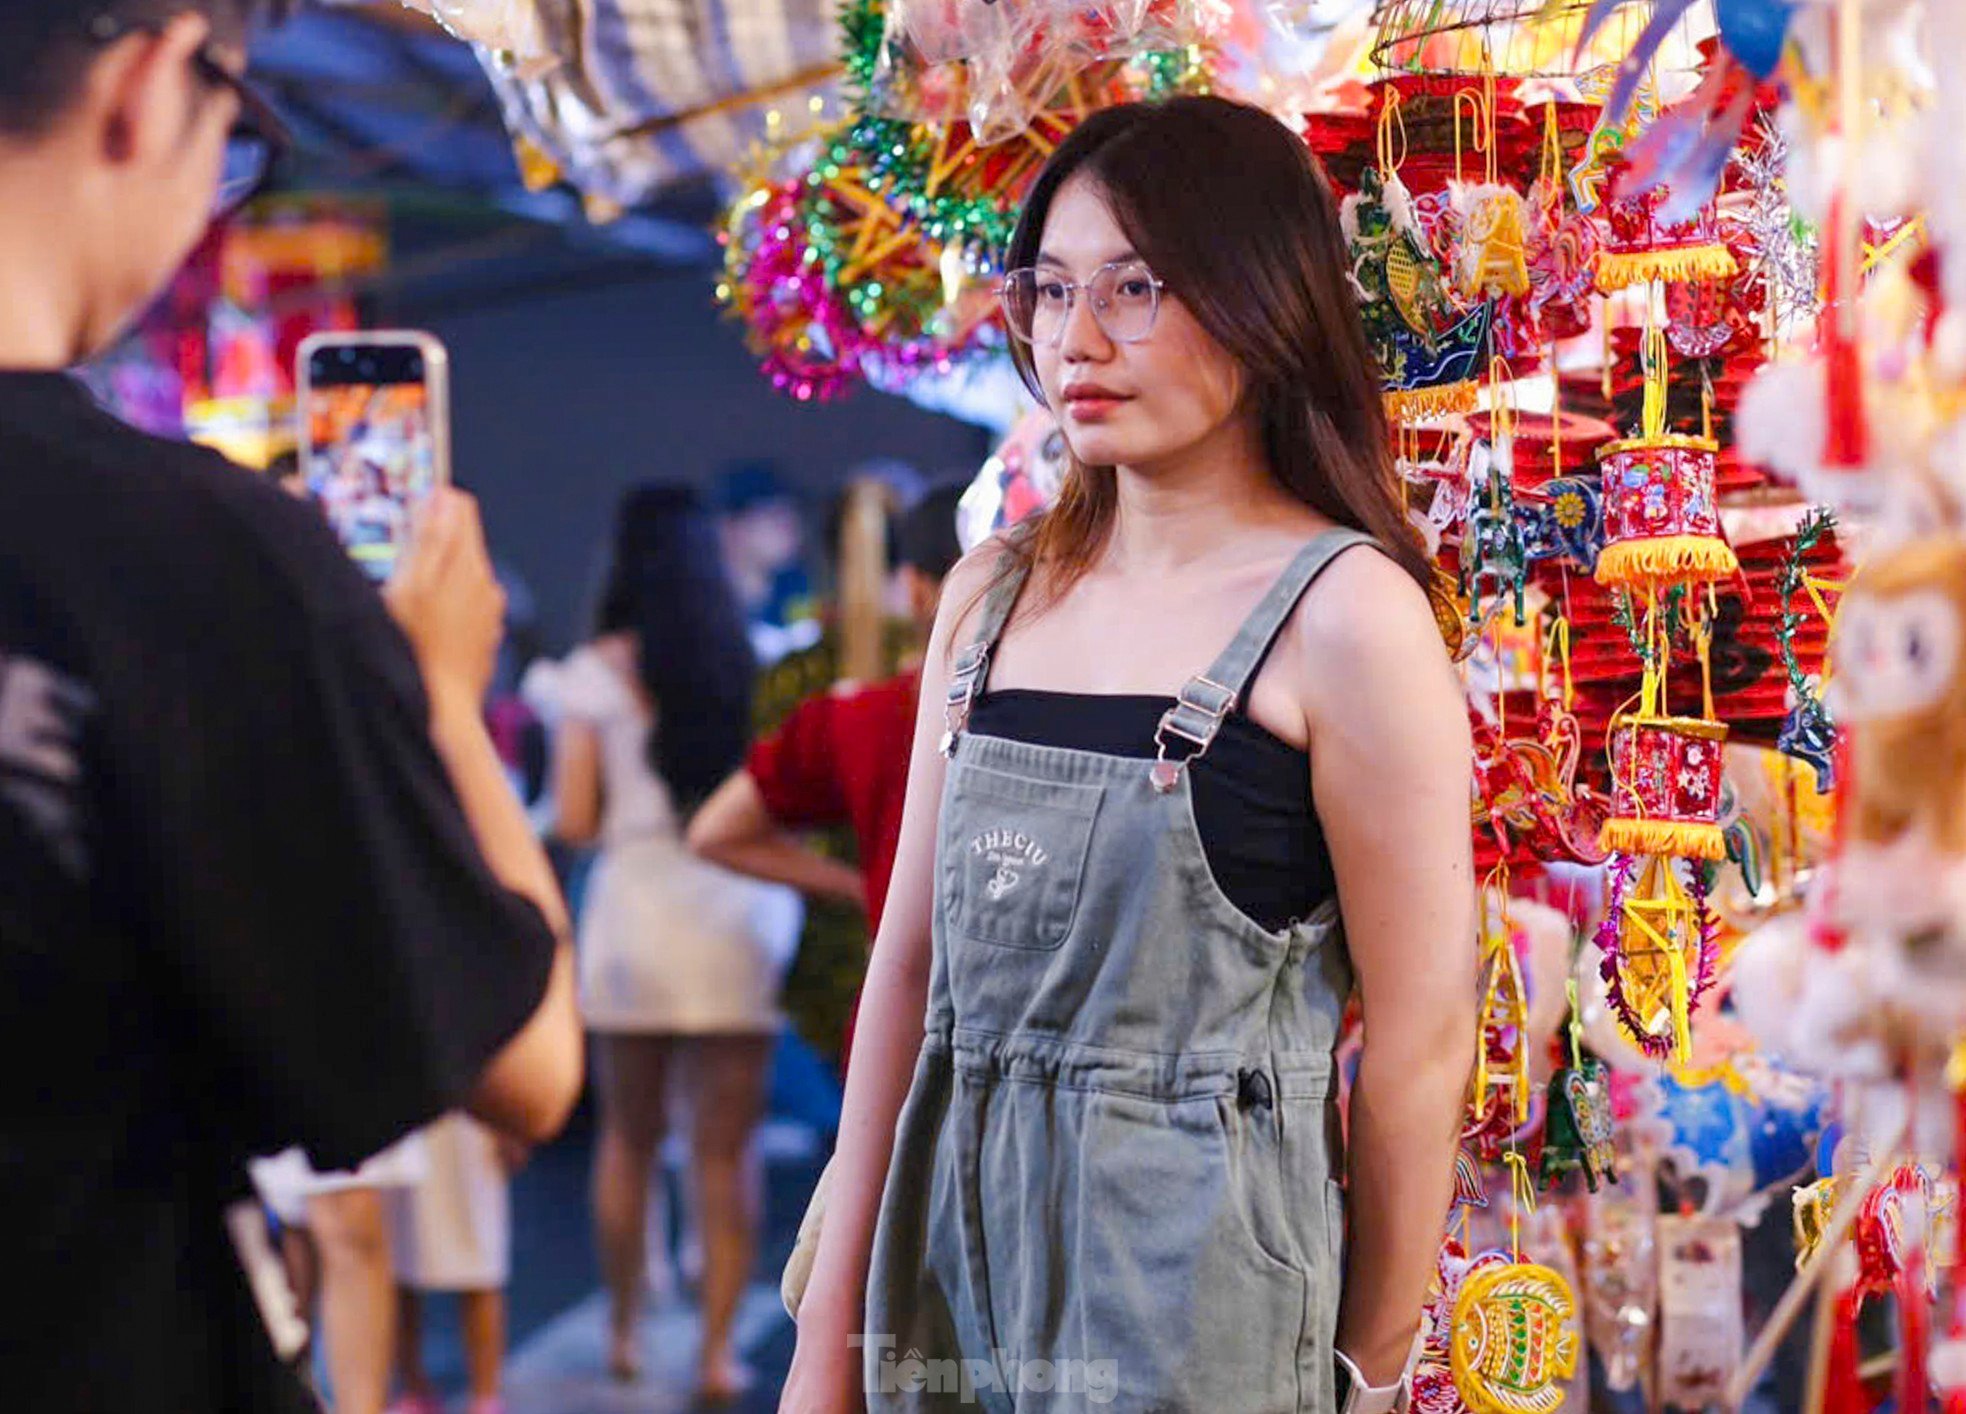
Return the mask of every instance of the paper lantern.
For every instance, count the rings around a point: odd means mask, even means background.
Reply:
[[[1601,583],[1653,589],[1726,578],[1738,571],[1737,557],[1721,535],[1715,491],[1715,441],[1668,432],[1606,444],[1597,454],[1602,479],[1605,546],[1597,561],[1596,577]]]
[[[1715,206],[1710,202],[1688,220],[1673,223],[1661,215],[1671,193],[1660,185],[1638,193],[1626,192],[1622,171],[1602,211],[1602,242],[1598,253],[1597,286],[1605,294],[1655,280],[1679,282],[1726,280],[1738,274],[1738,261],[1719,233]]]
[[[1718,823],[1723,779],[1723,746],[1729,729],[1722,723],[1694,718],[1655,718],[1626,715],[1612,724],[1612,809],[1600,835],[1601,847],[1614,852],[1716,860],[1726,857],[1725,840]]]

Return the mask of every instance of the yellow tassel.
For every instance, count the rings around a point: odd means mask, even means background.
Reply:
[[[1678,535],[1620,542],[1606,546],[1600,553],[1594,577],[1600,584],[1627,587],[1665,587],[1677,584],[1722,580],[1732,577],[1739,569],[1738,559],[1725,541],[1712,536]]]
[[[549,189],[560,182],[562,174],[557,162],[541,147],[530,138],[520,137],[514,143],[515,156],[524,188],[529,192],[538,193]]]
[[[1676,948],[1668,951],[1668,965],[1671,982],[1671,1012],[1674,1030],[1675,1048],[1674,1062],[1682,1065],[1690,1061],[1693,1055],[1690,1022],[1690,987],[1684,955]]]
[[[1733,278],[1739,271],[1738,263],[1725,245],[1711,244],[1622,253],[1599,252],[1595,282],[1600,293],[1612,293],[1632,286],[1657,280],[1672,282],[1717,281]]]
[[[1385,393],[1385,408],[1390,421],[1402,424],[1423,422],[1446,416],[1473,411],[1479,404],[1479,384],[1469,380],[1437,387],[1392,390]]]
[[[1719,861],[1726,857],[1725,837],[1718,825],[1700,824],[1614,816],[1606,821],[1600,832],[1599,847],[1608,851],[1630,854]]]

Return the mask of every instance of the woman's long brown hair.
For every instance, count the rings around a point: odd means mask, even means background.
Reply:
[[[1382,400],[1379,370],[1360,321],[1336,202],[1324,173],[1300,138],[1260,109],[1217,98],[1197,97],[1103,109],[1083,122],[1055,152],[1031,189],[1009,248],[1006,269],[1035,264],[1052,201],[1067,182],[1080,174],[1095,182],[1136,252],[1244,372],[1260,421],[1268,470],[1285,492],[1332,520],[1369,533],[1426,590],[1433,572],[1420,536],[1406,516]],[[1073,460],[1056,502],[1026,533],[1008,537],[1010,553],[994,580],[1035,565],[1042,573],[1034,610],[1054,601],[1085,574],[1110,537],[1117,508],[1116,472]],[[1023,381],[1041,402],[1044,398],[1029,347],[1013,340],[1013,357]]]

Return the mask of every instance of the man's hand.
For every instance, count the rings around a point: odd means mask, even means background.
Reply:
[[[476,499],[448,486],[434,492],[420,507],[402,562],[384,591],[386,603],[411,643],[421,669],[434,714],[462,710],[477,714],[489,689],[504,628],[507,597],[494,576]]]

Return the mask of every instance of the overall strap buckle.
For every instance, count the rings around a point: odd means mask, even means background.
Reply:
[[[1173,707],[1163,714],[1155,734],[1157,754],[1150,773],[1154,790],[1164,795],[1177,786],[1182,768],[1206,755],[1223,722],[1234,709],[1237,699],[1237,690],[1206,676],[1196,676],[1183,686]],[[1169,756],[1170,738],[1179,738],[1192,744],[1196,749],[1177,760]]]
[[[944,757],[953,757],[957,739],[966,727],[979,688],[986,674],[991,650],[988,642],[977,642],[963,650],[955,660],[946,696],[944,717],[945,729],[939,748]]]

